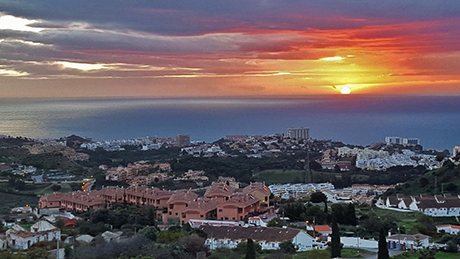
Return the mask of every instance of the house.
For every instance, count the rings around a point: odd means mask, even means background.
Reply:
[[[440,225],[436,226],[438,234],[439,233],[441,233],[443,231],[452,235],[457,235],[460,231],[460,226],[456,225],[452,225],[448,224],[450,225]]]
[[[315,231],[321,234],[321,236],[330,236],[328,235],[332,234],[332,228],[327,225],[315,225],[314,228]]]
[[[460,216],[460,195],[454,196],[448,194],[440,195],[429,196],[421,194],[416,196],[406,197],[402,195],[398,194],[395,196],[390,196],[385,199],[379,199],[378,204],[382,208],[398,210],[405,210],[409,211],[420,212],[433,217],[445,217]]]
[[[202,226],[201,229],[207,234],[207,238],[205,244],[209,246],[211,250],[219,248],[228,248],[233,249],[241,242],[246,242],[247,239],[251,239],[255,242],[260,244],[263,250],[279,250],[279,244],[284,241],[291,241],[298,249],[298,251],[313,250],[313,238],[304,231],[299,229],[284,228],[254,227],[241,227],[237,226],[233,227],[227,227],[221,226],[217,227],[211,226]]]
[[[52,194],[46,195],[40,198],[39,203],[39,207],[42,208],[52,208],[59,209],[61,206],[61,200],[64,198],[65,194],[61,193],[54,193]]]
[[[267,223],[260,218],[262,217],[250,217],[248,220],[248,224],[256,226],[267,227]]]
[[[412,198],[408,197],[403,197],[399,200],[398,207],[400,209],[404,209],[408,210],[410,209],[410,205],[413,201]]]
[[[25,250],[30,248],[34,244],[38,242],[45,241],[51,241],[56,240],[61,238],[59,229],[55,227],[49,222],[45,220],[41,220],[31,226],[30,231],[28,231],[20,226],[16,225],[6,231],[6,236],[7,246],[12,249]]]
[[[429,246],[429,236],[428,236],[421,234],[410,235],[402,234],[396,234],[388,237],[387,238],[387,242],[389,243],[390,247],[396,247],[398,244],[402,246],[402,249],[418,249],[425,248]]]

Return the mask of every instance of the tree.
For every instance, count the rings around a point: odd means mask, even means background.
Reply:
[[[190,254],[191,254],[195,259],[198,252],[203,252],[207,253],[208,252],[208,248],[205,244],[205,239],[195,234],[192,234],[192,235],[184,237],[179,240],[179,243],[182,244],[186,252]]]
[[[247,241],[246,254],[246,259],[256,259],[256,252],[253,240],[252,239],[248,239]]]
[[[446,247],[446,251],[450,253],[454,253],[458,251],[458,248],[456,244],[452,241],[449,241],[445,244],[447,245]]]
[[[290,254],[294,254],[296,252],[296,248],[294,244],[289,240],[285,240],[279,244],[280,249],[283,253]]]
[[[140,230],[140,234],[144,235],[144,236],[153,241],[156,241],[157,237],[158,230],[153,226],[147,226]]]
[[[423,177],[422,177],[419,179],[420,185],[422,188],[428,185],[429,184],[429,180],[427,178]]]
[[[313,193],[312,193],[310,197],[310,201],[313,203],[327,202],[327,197],[324,193],[320,192],[315,192]]]
[[[355,226],[357,225],[357,221],[355,212],[355,208],[353,203],[350,203],[347,208],[346,215],[347,220],[347,224]]]
[[[279,218],[274,218],[267,223],[267,227],[281,227],[286,225],[286,222],[285,222]]]
[[[341,257],[341,251],[340,232],[335,217],[333,217],[332,224],[331,246],[331,258]]]
[[[376,259],[390,259],[389,254],[387,242],[386,243],[385,231],[382,227],[380,230],[380,233],[378,245],[378,258]]]
[[[58,220],[57,218],[55,225],[58,229],[63,230],[65,227],[65,219],[61,218],[59,218]]]

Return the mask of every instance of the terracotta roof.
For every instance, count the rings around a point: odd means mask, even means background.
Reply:
[[[206,197],[212,197],[217,195],[226,196],[230,196],[234,193],[235,189],[232,187],[224,183],[218,183],[214,182],[206,191],[204,195]]]
[[[259,182],[254,182],[256,183],[252,183],[248,186],[244,188],[243,189],[243,193],[247,194],[252,193],[255,191],[259,191],[264,193],[268,196],[270,195],[270,191],[268,187],[263,183]]]
[[[231,204],[236,205],[239,207],[246,207],[255,203],[261,202],[260,201],[260,199],[249,194],[235,193],[237,194],[232,195],[228,200],[222,203],[219,207],[223,207],[223,206]]]
[[[217,226],[219,227],[207,226],[201,226],[202,230],[207,234],[208,238],[219,239],[241,240],[245,240],[250,238],[258,242],[262,241],[275,242],[281,242],[287,240],[291,240],[301,232],[301,230],[289,228],[272,228],[264,227],[266,228],[254,227],[243,227],[237,226],[233,227]]]
[[[61,201],[62,197],[63,197],[67,194],[61,193],[54,193],[52,194],[46,195],[40,198],[41,200],[44,199],[42,200],[47,200],[48,202]]]
[[[181,201],[184,202],[189,202],[197,199],[198,197],[199,196],[195,193],[191,191],[187,190],[188,191],[182,190],[180,190],[174,193],[173,193],[169,200],[166,202],[169,203],[167,204]]]
[[[315,225],[314,228],[315,231],[320,232],[332,232],[331,226],[330,228],[328,225]]]
[[[184,212],[194,210],[198,210],[202,211],[207,212],[217,209],[217,207],[223,202],[221,201],[213,199],[212,199],[210,200],[201,200],[193,201],[188,203],[188,207],[181,212]]]
[[[456,225],[452,225],[448,224],[449,225],[437,225],[436,228],[449,228],[456,229],[460,229],[460,226]]]

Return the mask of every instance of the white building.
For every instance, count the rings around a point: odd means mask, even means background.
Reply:
[[[454,157],[458,156],[456,155],[460,153],[460,146],[455,146],[453,149],[453,157]]]
[[[388,209],[392,209],[402,211],[407,211],[420,212],[433,217],[447,217],[460,216],[460,196],[454,196],[446,194],[442,195],[426,196],[423,195],[407,197],[398,194],[397,196],[390,196],[384,199],[379,199],[377,206]]]
[[[55,240],[60,239],[60,230],[52,225],[52,224],[45,220],[41,220],[31,226],[30,231],[28,231],[20,226],[16,225],[6,231],[5,239],[8,247],[14,249],[21,250],[25,250],[30,248],[34,244],[41,241],[51,241]]]
[[[387,242],[390,243],[390,247],[395,247],[394,244],[398,244],[402,246],[403,249],[420,249],[425,248],[429,246],[429,236],[428,236],[421,234],[410,235],[402,234],[395,234],[397,235],[392,235],[388,237],[387,238]]]
[[[460,231],[460,226],[456,225],[452,225],[448,224],[449,225],[440,225],[436,226],[438,234],[439,233],[441,233],[443,231],[452,235],[457,235]]]
[[[236,248],[240,242],[245,242],[249,239],[251,239],[256,243],[260,244],[263,250],[279,250],[279,244],[284,241],[291,241],[298,249],[299,251],[313,250],[313,238],[304,231],[299,229],[283,228],[277,228],[245,227],[222,227],[203,226],[202,229],[207,235],[206,243],[210,248],[212,250],[219,248],[227,248],[231,249]]]
[[[385,142],[388,144],[401,144],[401,139],[400,137],[390,136],[385,138]]]
[[[302,128],[289,128],[287,131],[287,137],[293,139],[308,139],[310,138],[309,133],[309,128],[305,128],[301,127]]]
[[[420,144],[420,140],[417,138],[403,138],[402,143],[404,145],[418,145]]]

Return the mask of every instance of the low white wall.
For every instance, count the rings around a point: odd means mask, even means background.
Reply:
[[[356,237],[341,237],[341,243],[343,243],[344,247],[351,248],[359,248],[357,247],[364,248],[378,248],[378,241],[374,240],[359,239]]]

